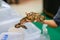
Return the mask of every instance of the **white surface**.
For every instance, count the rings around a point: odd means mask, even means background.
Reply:
[[[12,27],[12,25],[14,26],[16,23],[13,24],[12,22],[14,22],[21,19],[22,17],[21,15],[19,15],[10,8],[2,8],[0,9],[0,33],[7,31],[9,27]],[[12,23],[12,24],[11,24]]]
[[[26,31],[27,36],[30,35],[31,37],[37,34],[39,35],[41,32],[41,30],[36,27],[33,23],[29,22],[28,22],[23,25],[27,26],[28,29]]]
[[[23,36],[24,40],[35,40],[39,39],[40,40],[40,35],[41,31],[33,24],[30,22],[27,23],[23,25],[27,26],[28,29],[25,30],[24,33],[22,33],[24,37]],[[9,34],[10,36],[10,39],[8,40],[13,40],[11,38],[17,38],[16,35],[12,35],[15,34],[12,32],[10,33],[6,33]],[[21,36],[18,36],[18,39],[20,37],[21,39]],[[11,22],[11,24],[12,24],[12,23]],[[14,24],[14,23],[13,22],[13,24]],[[20,31],[21,31],[21,30],[20,29]],[[20,33],[20,32],[19,31],[19,33]],[[15,39],[15,40],[16,40],[17,39]],[[10,34],[11,34],[11,35],[10,35]]]
[[[3,23],[1,22],[6,23],[3,21],[9,21],[7,20],[13,21],[18,19],[19,17],[19,15],[13,11],[14,10],[7,8],[3,8],[5,9],[0,9],[0,22]],[[21,16],[20,15],[20,17],[21,17]]]
[[[2,7],[9,8],[11,8],[8,4],[3,1],[2,3]]]
[[[8,29],[8,32],[18,32],[22,33],[26,30],[25,29],[21,27],[19,28],[12,27]]]
[[[3,39],[7,38],[4,36],[7,35],[8,35],[7,40],[24,40],[24,34],[23,33],[13,32],[5,32],[7,33],[2,33],[0,38],[2,38],[0,40]]]
[[[1,1],[0,5],[0,9],[3,8],[11,8],[8,4],[3,1]]]

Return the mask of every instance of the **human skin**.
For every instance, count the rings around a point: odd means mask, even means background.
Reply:
[[[46,24],[47,24],[52,27],[55,28],[58,26],[54,20],[44,20],[43,23]]]

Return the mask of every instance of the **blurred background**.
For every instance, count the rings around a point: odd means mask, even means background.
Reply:
[[[32,12],[41,13],[43,9],[43,2],[42,1],[44,0],[3,0],[6,2],[9,4],[10,4],[11,8],[12,8],[20,15],[25,16],[25,12]]]
[[[25,16],[25,12],[33,12],[42,13],[42,11],[46,13],[49,17],[53,18],[57,12],[59,8],[60,4],[60,0],[3,0],[6,2],[9,4],[10,4],[11,7],[19,14],[23,16]]]

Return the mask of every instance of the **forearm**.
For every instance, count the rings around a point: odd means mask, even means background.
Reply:
[[[57,25],[54,20],[44,20],[43,23],[47,24],[52,27],[57,27]]]

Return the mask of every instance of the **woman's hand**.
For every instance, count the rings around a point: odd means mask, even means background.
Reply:
[[[52,27],[57,27],[58,26],[55,22],[54,20],[44,20],[43,23],[46,24],[47,24]]]

